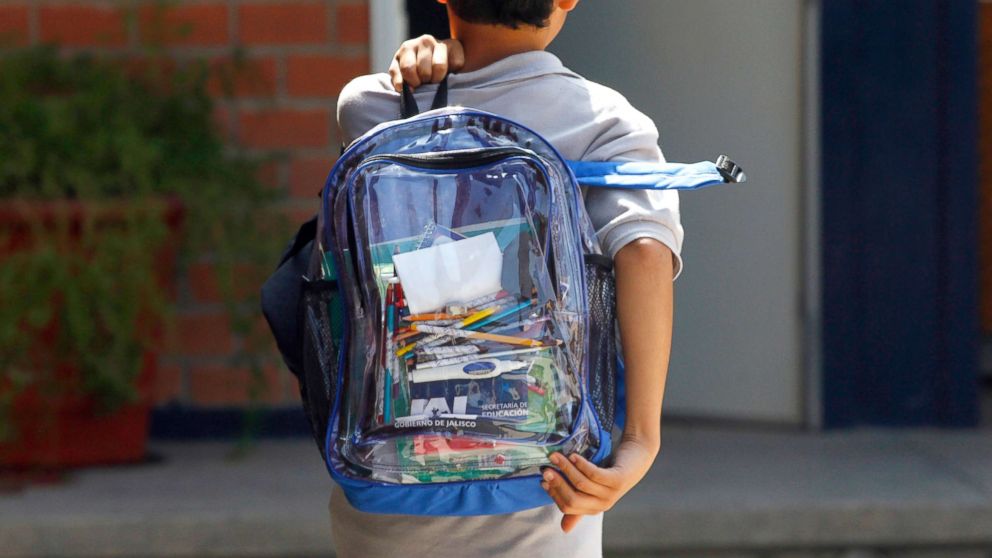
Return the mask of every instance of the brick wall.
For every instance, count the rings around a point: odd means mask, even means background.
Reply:
[[[368,12],[365,0],[189,0],[170,3],[166,12],[155,8],[157,2],[84,0],[66,1],[0,1],[0,39],[20,45],[54,41],[65,47],[115,55],[140,55],[142,45],[152,41],[166,44],[168,55],[178,60],[201,57],[218,62],[229,60],[237,48],[246,58],[245,68],[233,82],[234,99],[218,98],[217,121],[231,140],[251,152],[273,160],[263,166],[263,180],[290,193],[287,211],[301,219],[316,212],[316,194],[341,147],[334,119],[335,97],[348,79],[368,71]],[[180,282],[177,327],[169,352],[163,356],[155,390],[156,401],[206,407],[227,407],[248,401],[249,371],[232,365],[231,356],[244,341],[232,335],[207,263],[194,263]],[[297,404],[297,386],[275,357],[265,370],[266,388],[260,399],[271,404]]]

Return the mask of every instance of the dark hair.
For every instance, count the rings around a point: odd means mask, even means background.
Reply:
[[[448,0],[448,4],[454,13],[460,18],[471,23],[502,25],[515,29],[521,25],[528,25],[538,27],[545,27],[554,8],[554,0]]]

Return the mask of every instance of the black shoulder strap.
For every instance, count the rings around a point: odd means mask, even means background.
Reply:
[[[408,85],[404,82],[402,88],[400,101],[401,117],[405,119],[417,115],[420,111],[412,91]],[[448,80],[446,75],[439,84],[431,106],[431,110],[437,109],[447,106],[448,102]]]

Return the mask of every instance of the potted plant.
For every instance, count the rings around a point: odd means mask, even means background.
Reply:
[[[0,465],[19,467],[59,467],[142,459],[147,435],[149,388],[169,314],[176,264],[209,255],[215,265],[235,329],[247,332],[252,321],[251,289],[233,289],[237,276],[270,263],[282,223],[272,208],[278,193],[258,182],[254,163],[230,153],[212,123],[213,104],[207,89],[209,65],[195,61],[181,67],[145,60],[141,71],[128,64],[81,55],[65,56],[52,46],[6,52],[0,65],[0,295]]]

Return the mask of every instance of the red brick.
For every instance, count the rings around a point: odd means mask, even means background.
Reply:
[[[168,403],[179,400],[182,395],[182,387],[184,371],[183,367],[174,363],[170,363],[164,364],[160,363],[157,369],[153,389],[153,400],[154,404],[161,404]]]
[[[256,111],[243,111],[239,117],[241,141],[248,147],[267,148],[322,147],[328,145],[331,113],[324,109],[301,110],[280,109]]]
[[[368,72],[369,66],[367,57],[348,57],[321,55],[297,55],[288,57],[287,66],[287,90],[290,95],[297,96],[317,96],[330,97],[337,96],[343,87],[354,77]]]
[[[336,22],[336,38],[339,43],[368,44],[369,40],[369,14],[367,5],[358,5],[349,4],[338,6],[335,16]]]
[[[320,192],[331,168],[334,163],[334,159],[330,157],[318,157],[316,158],[297,158],[291,161],[289,175],[289,190],[290,196],[312,201]]]
[[[145,6],[140,10],[139,25],[142,41],[157,44],[187,46],[214,46],[227,44],[229,40],[228,25],[228,6],[218,3],[212,4],[187,4],[160,6],[153,5]]]
[[[219,311],[214,313],[187,315],[179,317],[177,327],[179,350],[186,355],[202,356],[209,355],[230,355],[233,351],[233,341],[230,323],[227,315]]]
[[[214,265],[204,262],[200,262],[189,265],[188,276],[191,293],[195,302],[204,303],[219,302],[224,300],[225,294],[218,281],[217,271]],[[233,296],[243,299],[258,292],[264,279],[264,272],[257,267],[246,264],[234,264],[232,284]]]
[[[216,59],[211,62],[212,72],[210,85],[210,92],[215,95],[242,97],[272,97],[276,91],[276,61],[272,58],[257,58],[241,61],[237,61],[226,58]]]
[[[212,265],[207,263],[196,263],[189,266],[187,277],[189,281],[190,291],[195,302],[217,302],[221,300],[220,290],[218,286],[214,269]]]
[[[210,406],[219,406],[242,405],[251,401],[252,397],[251,390],[252,377],[247,369],[215,364],[202,364],[191,366],[189,379],[191,400],[194,404]],[[284,395],[281,376],[277,368],[271,365],[263,367],[264,378],[260,393],[255,393],[255,400],[270,403],[282,402]]]
[[[308,200],[291,200],[280,204],[279,210],[291,224],[297,227],[312,218],[319,209],[319,201],[315,198]]]
[[[280,161],[267,161],[260,164],[256,172],[256,177],[261,184],[273,188],[280,188],[280,173],[282,165]]]
[[[126,25],[124,15],[120,9],[111,5],[58,4],[42,6],[39,11],[40,35],[42,42],[52,42],[70,46],[122,46],[126,41]]]
[[[324,43],[328,41],[327,14],[324,4],[306,3],[281,3],[249,4],[239,6],[240,40],[246,44],[309,44]]]
[[[29,11],[27,5],[10,5],[8,6],[0,6],[0,46],[9,46],[13,45],[22,46],[28,43]]]

